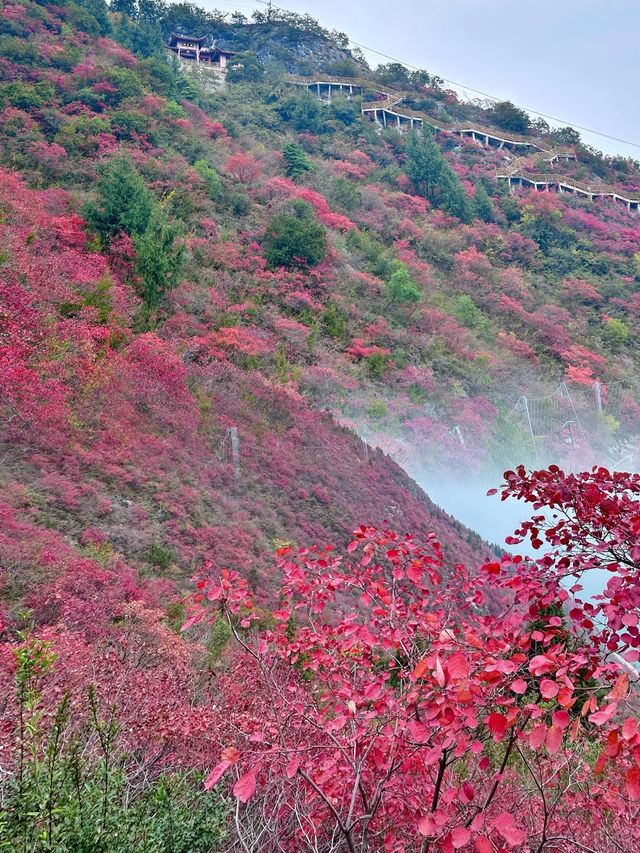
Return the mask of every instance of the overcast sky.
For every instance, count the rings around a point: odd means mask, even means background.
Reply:
[[[581,125],[636,144],[637,148],[581,131],[584,140],[604,151],[628,155],[640,160],[640,120],[637,88],[640,75],[640,0],[535,0],[529,3],[512,0],[288,0],[280,0],[276,5],[315,16],[325,27],[344,31],[353,41],[451,80],[560,119],[562,124]],[[253,8],[266,8],[253,0],[199,0],[205,7],[250,14]],[[364,51],[371,65],[389,61],[371,52]],[[478,97],[468,90],[468,97]]]

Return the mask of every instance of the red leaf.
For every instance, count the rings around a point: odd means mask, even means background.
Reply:
[[[640,767],[635,766],[630,768],[625,777],[625,785],[628,795],[633,799],[640,802]]]
[[[454,849],[458,849],[466,845],[471,840],[471,833],[469,829],[465,827],[457,827],[452,830],[451,837]]]
[[[627,694],[629,686],[629,678],[627,674],[621,674],[616,681],[614,687],[606,697],[608,700],[612,702],[623,699]]]
[[[473,785],[469,782],[465,781],[461,787],[460,792],[460,798],[462,802],[469,803],[473,801],[475,793]]]
[[[233,794],[240,802],[245,803],[253,796],[256,790],[256,778],[258,767],[254,767],[241,776],[236,782],[233,787]]]
[[[542,724],[537,724],[529,734],[529,745],[532,750],[537,751],[545,740],[546,732],[546,727]]]
[[[426,658],[423,658],[416,666],[413,671],[411,675],[412,679],[422,678],[428,667]]]
[[[607,765],[610,758],[610,754],[609,750],[606,746],[601,752],[594,766],[594,772],[599,775],[603,772]]]
[[[205,789],[208,790],[215,786],[227,769],[231,766],[231,761],[223,760],[213,768],[207,777],[204,784]]]
[[[423,569],[418,565],[411,563],[406,570],[407,578],[414,583],[418,584],[422,582],[423,576]]]
[[[497,713],[491,713],[486,721],[487,727],[496,741],[501,741],[505,735],[507,727],[507,719],[504,715]]]
[[[445,666],[447,672],[450,678],[455,679],[463,679],[468,677],[469,673],[469,665],[468,661],[464,655],[460,653],[456,653],[447,659]]]
[[[430,837],[436,834],[437,830],[433,817],[430,814],[421,818],[418,823],[418,830],[421,835],[425,837]]]
[[[553,726],[557,727],[561,729],[565,729],[569,725],[570,721],[569,713],[565,710],[561,710],[553,713],[552,720]]]
[[[540,683],[539,687],[542,697],[546,699],[551,699],[558,695],[559,687],[557,683],[548,679],[543,679]]]
[[[300,760],[299,756],[294,756],[287,764],[285,772],[288,779],[293,778],[297,774],[300,764]]]
[[[232,746],[226,748],[222,750],[221,755],[222,761],[226,761],[230,764],[234,764],[238,761],[240,757],[240,753],[236,747]]]
[[[494,849],[493,845],[486,835],[481,835],[483,836],[478,836],[475,840],[475,845],[476,853],[493,853]]]
[[[605,708],[589,715],[589,721],[596,725],[601,726],[608,722],[613,716],[617,709],[617,702],[613,702],[608,705]]]
[[[550,755],[554,755],[560,750],[563,740],[563,734],[562,729],[554,725],[549,728],[546,735],[545,743],[547,751]]]
[[[430,731],[424,723],[416,720],[412,720],[407,725],[408,732],[413,740],[417,743],[423,744],[428,742],[430,735]]]
[[[516,827],[513,815],[504,811],[492,820],[492,825],[500,834],[510,846],[514,846],[522,844],[526,837],[525,833]]]
[[[544,655],[536,655],[529,661],[529,671],[535,676],[540,676],[552,670],[554,666],[552,662]]]

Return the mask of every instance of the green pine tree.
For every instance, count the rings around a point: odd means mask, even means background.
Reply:
[[[140,294],[150,312],[157,309],[167,291],[177,285],[182,264],[183,254],[183,246],[176,248],[175,242],[180,230],[176,224],[169,223],[163,210],[159,206],[154,210],[145,233],[133,239],[136,252],[135,272],[140,278]]]
[[[473,200],[474,216],[486,222],[491,222],[494,218],[493,205],[484,185],[482,182],[478,182],[475,188]]]
[[[269,266],[273,268],[279,266],[291,267],[302,266],[313,266],[324,260],[327,252],[327,239],[325,229],[317,220],[313,208],[306,201],[296,199],[272,218],[263,239],[264,253]]]
[[[142,235],[146,230],[157,201],[146,185],[141,175],[136,171],[128,158],[119,156],[101,169],[97,185],[98,200],[86,203],[82,211],[87,222],[100,236],[106,242],[121,231],[133,237]]]
[[[304,172],[315,170],[313,164],[308,158],[304,151],[296,142],[291,141],[286,143],[283,149],[283,155],[285,162],[285,169],[287,177],[297,180]]]
[[[110,5],[110,11],[124,14],[131,18],[135,18],[137,13],[137,8],[135,0],[111,0]]]
[[[466,222],[471,220],[471,206],[465,191],[458,177],[445,158],[435,140],[429,127],[425,124],[421,135],[414,132],[410,136],[407,147],[406,173],[411,180],[416,190],[435,206]]]

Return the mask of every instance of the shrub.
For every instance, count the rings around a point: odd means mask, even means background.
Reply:
[[[264,75],[264,67],[256,55],[248,50],[237,54],[229,60],[227,79],[231,82],[256,82],[262,79]]]
[[[399,303],[403,304],[420,302],[420,290],[418,286],[411,277],[408,270],[404,264],[399,264],[389,279],[387,286],[390,299],[389,304],[394,303]]]
[[[221,689],[221,720],[235,736],[223,744],[204,786],[212,787],[226,776],[237,803],[238,826],[251,849],[257,849],[256,815],[268,815],[283,849],[440,851],[543,850],[546,837],[556,849],[629,850],[638,848],[637,804],[640,800],[640,774],[637,762],[640,737],[631,678],[638,653],[638,501],[640,477],[594,467],[591,473],[566,474],[555,466],[529,474],[522,467],[506,473],[500,495],[531,503],[538,513],[505,541],[512,546],[528,538],[534,551],[546,544],[544,556],[536,560],[506,553],[474,570],[445,561],[433,533],[424,545],[410,536],[360,525],[343,554],[331,547],[281,548],[277,554],[282,580],[273,622],[265,631],[246,580],[226,569],[200,579],[186,627],[225,621],[240,647]],[[604,565],[613,575],[603,594],[590,603],[579,598],[581,577]],[[566,581],[578,585],[570,599]],[[568,784],[567,767],[579,782]],[[552,792],[553,810],[545,808]],[[617,662],[606,660],[615,649]]]
[[[618,349],[629,341],[630,334],[630,330],[627,324],[623,321],[616,318],[608,317],[603,324],[603,336],[607,344],[614,349]]]
[[[352,182],[342,177],[338,177],[333,181],[330,191],[330,197],[333,202],[341,206],[348,211],[352,211],[358,209],[362,204],[362,194]]]
[[[264,235],[263,244],[265,257],[270,267],[279,267],[313,266],[323,261],[327,252],[327,239],[325,230],[316,219],[313,209],[307,202],[297,199],[291,202],[282,210],[273,217]]]
[[[456,302],[453,313],[457,320],[463,325],[469,328],[475,328],[482,324],[483,318],[482,312],[477,307],[469,295],[465,294],[461,294],[456,298]]]
[[[223,191],[223,186],[219,175],[215,168],[209,164],[206,160],[200,159],[194,163],[194,169],[200,176],[204,180],[208,196],[214,201],[220,199]]]
[[[200,774],[168,770],[140,776],[140,755],[130,756],[122,750],[120,725],[113,708],[102,707],[94,687],[88,687],[88,719],[79,719],[81,703],[64,694],[52,713],[45,714],[43,679],[55,666],[56,656],[46,642],[28,638],[14,651],[17,663],[13,685],[19,723],[13,736],[12,751],[17,758],[15,773],[4,773],[0,787],[3,807],[0,816],[0,846],[6,850],[66,853],[95,850],[107,853],[125,853],[134,849],[166,853],[203,853],[218,848],[226,834],[227,808],[222,798],[203,791]]]
[[[322,131],[322,106],[312,94],[305,90],[304,92],[291,95],[281,101],[277,107],[277,111],[283,120],[291,124],[299,132],[307,131],[316,134]]]

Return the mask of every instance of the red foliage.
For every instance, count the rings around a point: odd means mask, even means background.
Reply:
[[[387,356],[391,354],[391,350],[375,345],[367,345],[361,338],[354,338],[351,344],[345,351],[355,359],[367,358],[373,355]]]
[[[248,185],[254,184],[262,172],[262,165],[249,155],[240,153],[231,156],[226,162],[225,167],[226,171],[236,183]]]
[[[205,567],[186,627],[206,620],[225,619],[239,644],[235,665],[224,680],[222,716],[233,732],[207,782],[211,786],[228,773],[236,780],[233,789],[249,832],[257,814],[271,826],[284,850],[314,849],[337,835],[348,850],[370,845],[386,850],[463,849],[527,848],[543,840],[611,851],[640,843],[635,815],[639,797],[640,735],[631,712],[628,672],[604,657],[612,651],[632,662],[640,658],[640,585],[636,569],[640,564],[640,477],[598,470],[575,477],[553,468],[533,473],[507,472],[502,494],[563,511],[559,521],[539,514],[518,531],[517,541],[528,534],[536,548],[544,537],[556,549],[536,562],[506,555],[471,575],[461,564],[447,570],[434,537],[424,546],[388,530],[360,527],[342,557],[329,548],[281,549],[278,562],[283,578],[274,628],[253,633],[249,628],[258,617],[247,587],[238,575]],[[605,559],[613,576],[600,605],[573,601],[569,628],[558,614],[569,597],[561,582],[567,576],[580,576]],[[600,750],[595,775],[584,752],[587,744]],[[572,785],[560,780],[569,771]],[[590,684],[599,685],[599,699]]]
[[[562,282],[566,292],[565,298],[569,300],[573,300],[577,299],[584,302],[591,303],[597,303],[601,301],[601,296],[598,290],[590,283],[581,279],[569,279]]]
[[[538,358],[534,349],[525,342],[521,340],[513,333],[507,333],[500,331],[497,336],[498,343],[515,355],[530,361],[535,364],[538,363]]]
[[[331,211],[328,202],[323,196],[307,187],[301,186],[286,178],[276,177],[266,182],[265,188],[272,194],[279,197],[299,198],[309,203],[313,206],[320,221],[329,228],[341,231],[349,231],[357,226],[346,216]]]

